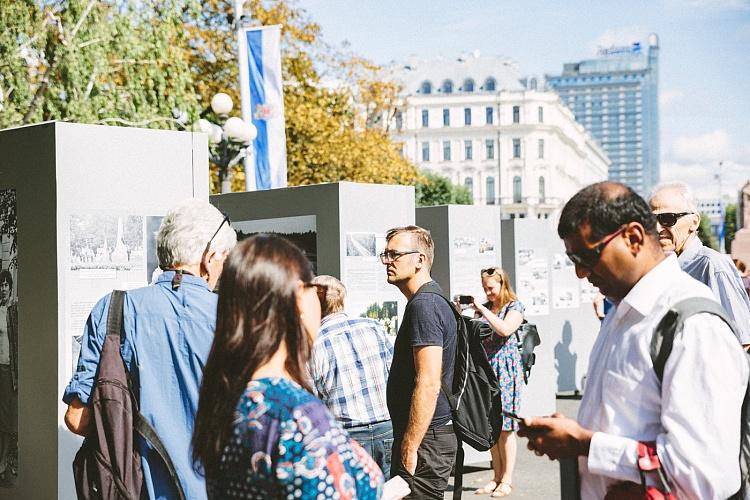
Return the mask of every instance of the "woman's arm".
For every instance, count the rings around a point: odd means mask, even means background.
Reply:
[[[502,319],[476,300],[473,305],[476,311],[478,311],[488,322],[490,326],[496,334],[503,337],[507,337],[513,334],[519,328],[523,321],[523,315],[519,312],[515,310],[509,310],[503,319]]]

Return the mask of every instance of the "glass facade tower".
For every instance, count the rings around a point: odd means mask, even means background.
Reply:
[[[609,169],[609,179],[627,184],[644,197],[659,180],[658,87],[658,59],[659,45],[657,35],[651,34],[645,51],[639,42],[627,47],[612,47],[600,50],[598,58],[564,65],[562,74],[558,76],[546,76],[548,85],[557,91],[563,101],[571,110],[577,119],[597,140],[606,152],[611,162]]]

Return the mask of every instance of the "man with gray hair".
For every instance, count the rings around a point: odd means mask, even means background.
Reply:
[[[310,369],[315,393],[342,424],[352,438],[356,439],[372,457],[381,469],[385,477],[389,477],[392,444],[394,439],[392,426],[386,400],[386,387],[393,355],[393,348],[382,325],[373,319],[365,318],[352,318],[344,314],[345,286],[333,276],[323,275],[314,278],[312,282],[326,287],[325,301],[322,305],[322,319],[320,332],[314,343],[310,363]]]
[[[750,345],[750,302],[742,284],[741,277],[729,257],[703,245],[697,235],[700,224],[700,216],[692,193],[688,186],[682,183],[671,183],[658,185],[653,191],[648,203],[656,217],[660,243],[665,252],[674,252],[683,271],[699,281],[707,285],[735,323],[741,343],[745,346]]]
[[[159,265],[163,272],[152,285],[126,292],[123,310],[123,338],[121,352],[132,381],[141,413],[154,427],[171,458],[183,490],[188,498],[207,498],[204,480],[192,467],[190,444],[202,373],[213,339],[216,320],[217,296],[213,293],[228,253],[236,243],[236,235],[229,224],[229,219],[205,201],[188,200],[169,211],[163,219],[157,234],[157,250]],[[85,436],[93,426],[89,403],[107,330],[107,315],[111,298],[111,293],[95,304],[86,323],[77,368],[64,393],[63,400],[68,406],[64,422],[72,432]],[[166,468],[155,450],[142,441],[137,444],[141,454],[144,485],[149,498],[171,499],[178,497]]]

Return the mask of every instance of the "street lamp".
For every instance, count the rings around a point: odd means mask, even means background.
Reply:
[[[257,134],[257,129],[251,122],[247,122],[238,117],[229,117],[233,104],[231,97],[225,93],[217,93],[211,100],[211,107],[219,121],[219,125],[202,118],[194,124],[194,130],[203,132],[208,135],[210,160],[217,165],[221,189],[221,193],[231,192],[231,179],[229,173],[230,168],[237,164],[247,156],[251,154],[251,145]]]

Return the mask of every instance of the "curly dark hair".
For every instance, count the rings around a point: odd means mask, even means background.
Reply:
[[[9,270],[4,270],[0,271],[0,283],[8,282],[10,288],[12,289],[13,285],[13,280],[12,275]]]
[[[607,181],[587,186],[576,193],[565,205],[562,211],[557,229],[559,237],[564,239],[575,233],[582,225],[587,224],[591,227],[591,239],[595,241],[618,230],[622,225],[632,222],[638,222],[643,226],[648,236],[658,240],[658,233],[656,227],[656,219],[646,201],[629,187],[619,183]]]

